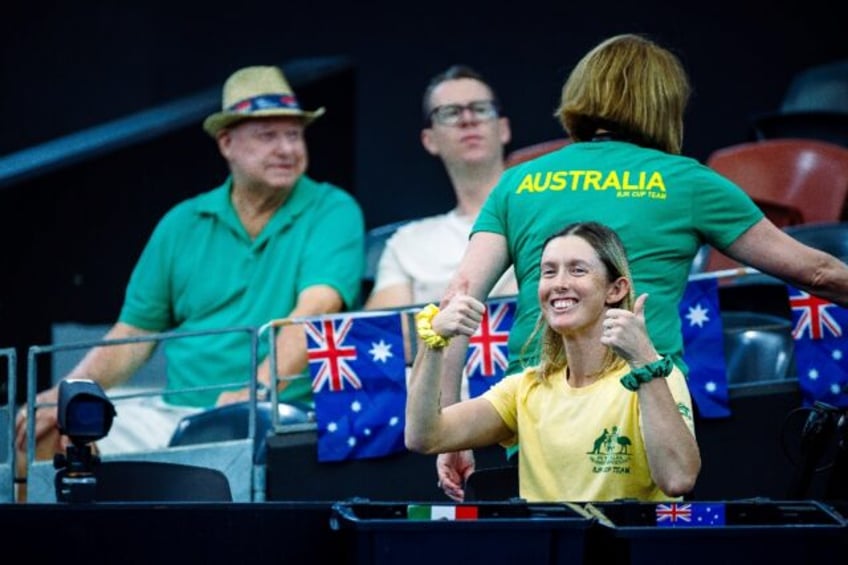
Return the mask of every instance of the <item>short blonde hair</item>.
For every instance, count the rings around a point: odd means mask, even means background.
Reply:
[[[595,47],[580,60],[564,84],[560,106],[555,113],[572,139],[582,141],[590,140],[598,129],[605,129],[622,138],[642,146],[651,147],[673,154],[681,154],[683,137],[683,115],[691,93],[689,81],[681,62],[673,53],[644,37],[633,34],[624,34],[609,38]]]

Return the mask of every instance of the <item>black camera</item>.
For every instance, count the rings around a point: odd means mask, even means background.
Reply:
[[[68,436],[74,445],[79,447],[98,440],[106,436],[110,429],[116,412],[114,406],[97,382],[85,379],[68,379],[60,382],[58,394],[58,424],[61,433]]]
[[[96,490],[95,466],[99,463],[99,458],[93,454],[90,444],[106,436],[110,430],[116,413],[114,406],[98,383],[87,379],[67,379],[60,383],[58,393],[58,425],[61,433],[69,437],[71,443],[64,454],[58,452],[54,457],[54,466],[57,470],[55,481],[56,496],[58,501],[67,502],[91,502],[95,500]]]

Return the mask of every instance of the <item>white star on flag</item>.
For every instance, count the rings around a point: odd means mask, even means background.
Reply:
[[[704,323],[708,322],[709,318],[707,314],[708,310],[703,308],[699,302],[698,304],[693,307],[689,307],[689,312],[685,317],[690,321],[690,325],[696,325],[699,327],[703,327]]]
[[[390,357],[394,357],[391,351],[392,344],[387,344],[382,338],[378,343],[372,342],[372,347],[369,351],[374,361],[386,362]]]

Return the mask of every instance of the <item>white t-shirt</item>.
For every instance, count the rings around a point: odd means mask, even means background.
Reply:
[[[454,209],[448,213],[415,220],[400,227],[388,240],[379,262],[373,291],[401,283],[412,284],[413,303],[418,304],[440,301],[463,256],[470,234],[474,219],[458,215]],[[490,297],[515,294],[515,277],[511,266],[492,289]]]

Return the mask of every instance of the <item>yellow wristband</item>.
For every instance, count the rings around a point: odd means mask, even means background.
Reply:
[[[433,304],[429,304],[420,310],[416,315],[416,328],[419,336],[428,348],[433,349],[441,349],[447,346],[450,342],[450,338],[446,338],[436,333],[432,327],[432,320],[440,311],[438,307]]]

